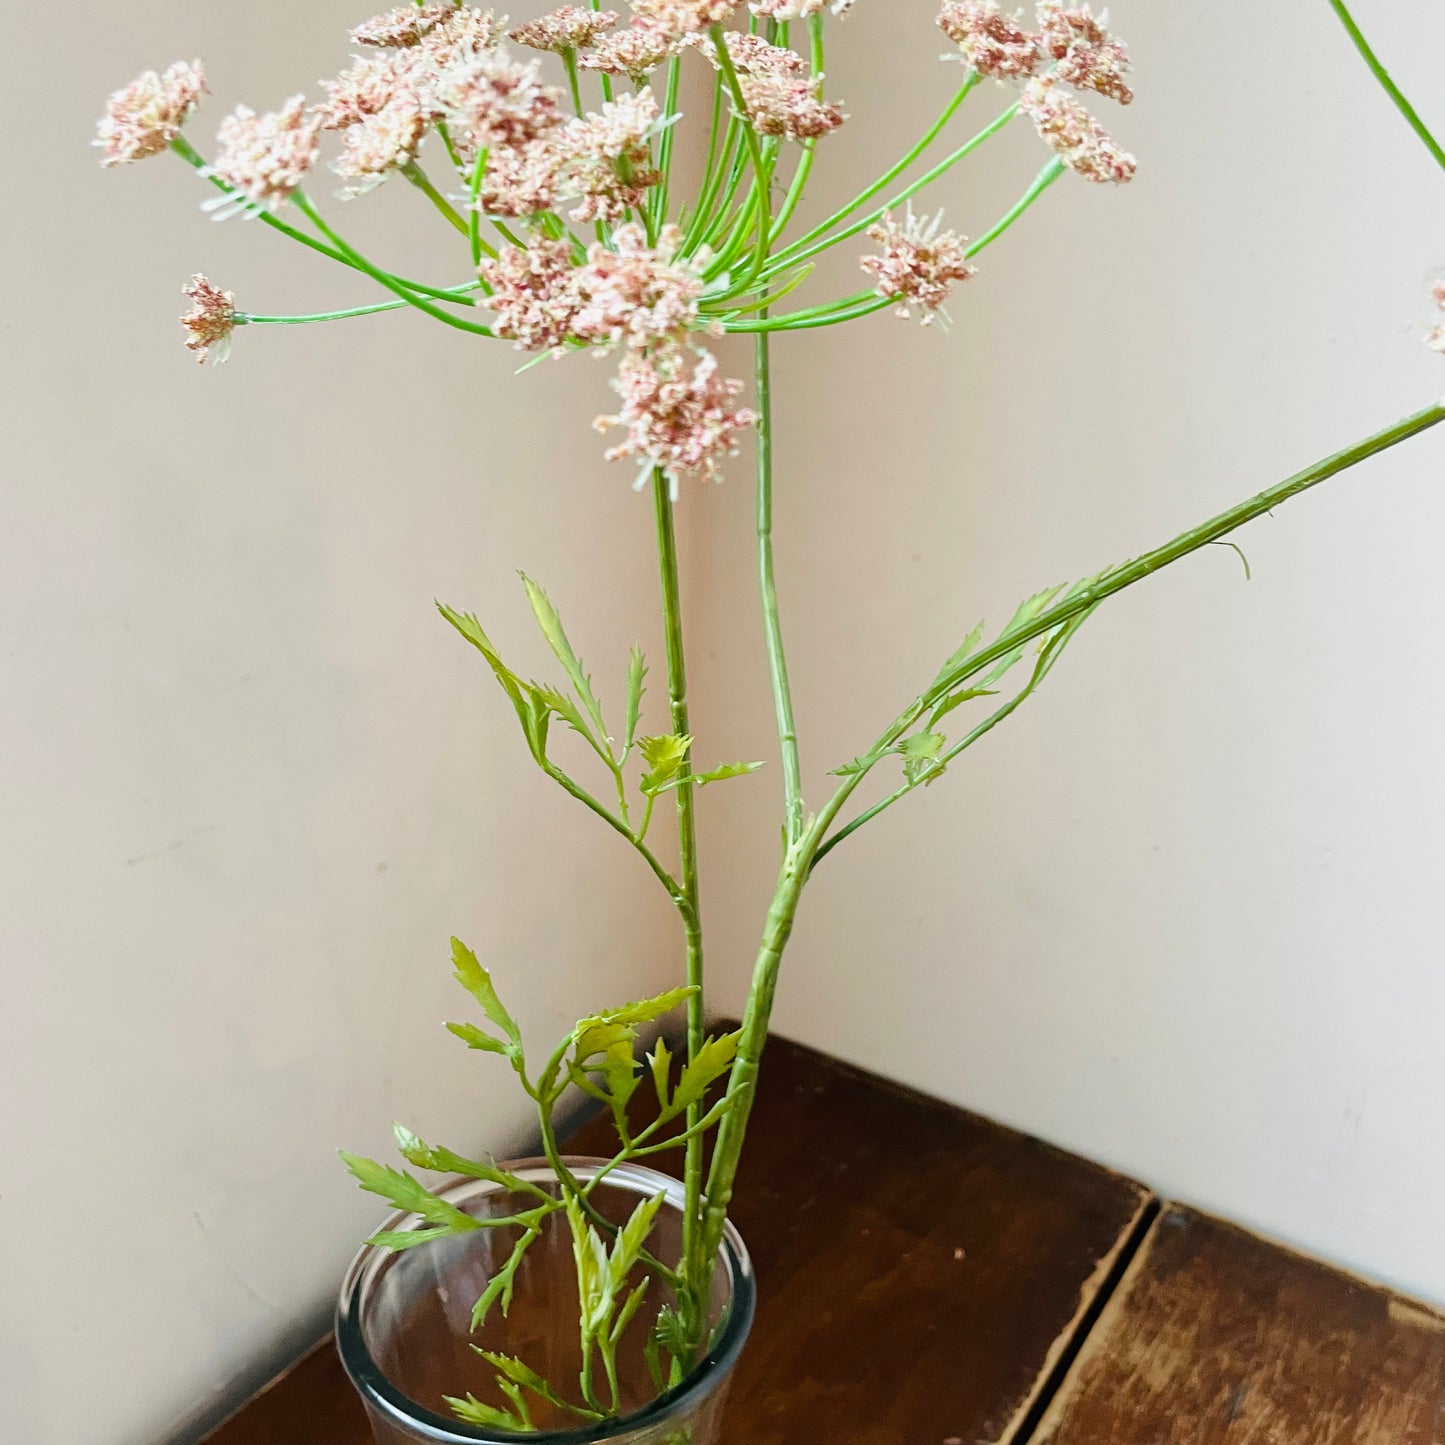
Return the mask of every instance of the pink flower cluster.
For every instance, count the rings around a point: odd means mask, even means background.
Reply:
[[[808,62],[794,50],[772,44],[754,33],[726,32],[725,39],[751,123],[760,134],[803,140],[818,138],[841,126],[847,118],[841,108],[820,98],[824,76],[811,74]],[[714,42],[708,37],[697,37],[696,44],[717,64]]]
[[[901,226],[890,214],[868,231],[869,238],[879,243],[882,252],[862,258],[862,269],[876,278],[879,295],[900,301],[896,314],[905,318],[911,316],[911,302],[921,307],[923,325],[932,324],[955,284],[973,277],[976,269],[967,262],[966,238],[955,232],[942,229],[942,214],[924,222],[910,212]]]
[[[708,253],[679,257],[683,236],[677,227],[666,227],[652,246],[642,225],[627,223],[617,228],[610,245],[595,242],[579,265],[571,242],[536,236],[525,248],[509,248],[478,269],[488,291],[481,303],[495,314],[494,330],[526,351],[559,350],[570,345],[625,350],[614,385],[623,400],[620,412],[597,419],[599,430],[624,429],[625,437],[606,452],[609,460],[629,458],[642,463],[642,481],[654,466],[668,472],[674,489],[683,474],[717,479],[722,460],[735,449],[737,432],[757,420],[753,412],[736,404],[744,384],[720,377],[715,357],[690,343],[692,335],[717,328],[705,326],[699,315]]]
[[[1018,16],[1005,14],[995,0],[944,0],[936,23],[958,47],[964,63],[980,74],[1002,81],[1025,82],[1020,106],[1067,165],[1090,181],[1119,183],[1131,180],[1138,166],[1133,157],[1121,150],[1102,126],[1062,85],[1093,92],[1127,106],[1134,96],[1125,79],[1131,66],[1125,47],[1107,31],[1088,5],[1067,8],[1060,0],[1038,0],[1035,30],[1026,29]]]
[[[181,290],[193,302],[192,309],[182,316],[181,323],[186,331],[185,347],[197,354],[197,362],[203,364],[208,358],[215,364],[221,364],[229,357],[236,316],[233,293],[215,288],[204,275],[195,274]]]
[[[161,74],[149,70],[110,97],[95,142],[105,152],[101,165],[109,167],[132,162],[161,152],[175,140],[206,89],[202,63],[178,61]]]
[[[755,16],[781,21],[810,18],[828,9],[836,16],[843,16],[851,10],[855,0],[821,0],[750,0],[749,9]]]

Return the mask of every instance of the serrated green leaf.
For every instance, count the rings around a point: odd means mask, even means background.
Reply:
[[[655,795],[662,790],[663,786],[680,774],[686,764],[693,739],[689,736],[670,734],[639,739],[638,746],[649,769],[641,781],[642,793]]]
[[[393,1128],[398,1148],[403,1157],[415,1167],[441,1173],[464,1176],[493,1183],[512,1191],[527,1192],[527,1185],[515,1175],[499,1168],[492,1162],[475,1160],[461,1156],[444,1147],[429,1145],[398,1122]]]
[[[928,774],[936,770],[936,761],[947,745],[947,738],[940,733],[924,732],[909,737],[898,745],[898,751],[904,760],[905,776],[910,783],[915,783]]]
[[[957,708],[973,700],[1000,695],[996,689],[978,688],[970,688],[955,694],[944,700],[935,710],[930,720],[929,727],[933,731],[941,720]]]
[[[639,1203],[616,1237],[607,1263],[610,1293],[614,1298],[620,1293],[643,1251],[651,1234],[656,1217],[666,1198],[666,1192],[661,1192]]]
[[[573,1241],[574,1261],[578,1286],[584,1336],[593,1339],[604,1327],[612,1311],[613,1295],[608,1253],[596,1231],[585,1218],[580,1202],[573,1193],[568,1193],[565,1202],[566,1212]]]
[[[436,605],[441,616],[484,657],[499,684],[510,700],[530,741],[528,708],[523,682],[503,662],[475,615],[459,612],[437,601]]]
[[[711,1086],[732,1066],[741,1038],[741,1030],[726,1034],[708,1038],[699,1049],[696,1055],[684,1068],[671,1103],[671,1112],[680,1113],[702,1100]]]
[[[386,1199],[399,1209],[417,1214],[430,1223],[446,1227],[449,1232],[460,1233],[480,1229],[484,1226],[446,1201],[439,1198],[411,1175],[341,1150],[340,1157],[363,1189]]]
[[[605,1055],[607,1051],[620,1043],[630,1044],[636,1037],[635,1027],[629,1024],[594,1019],[581,1021],[574,1031],[574,1058],[578,1066],[586,1065],[592,1059]]]
[[[470,1393],[464,1398],[444,1396],[444,1400],[458,1418],[467,1423],[490,1428],[497,1428],[520,1432],[525,1430],[525,1424],[515,1413],[480,1402]]]
[[[368,1245],[389,1249],[396,1252],[400,1252],[429,1243],[435,1240],[452,1236],[457,1232],[444,1226],[422,1230],[404,1231],[379,1231],[367,1240]]]
[[[510,1402],[517,1417],[521,1422],[521,1429],[530,1433],[535,1429],[523,1390],[511,1380],[498,1376],[496,1380],[498,1387]]]
[[[864,756],[855,759],[849,763],[832,771],[829,776],[850,777],[859,776],[866,773],[878,761],[877,757],[869,756]]]
[[[536,1228],[529,1228],[521,1237],[505,1264],[489,1281],[483,1292],[474,1305],[471,1320],[471,1329],[473,1333],[482,1328],[493,1306],[499,1303],[504,1317],[508,1314],[513,1297],[517,1272],[529,1247],[541,1234]]]
[[[630,652],[627,688],[626,721],[623,755],[624,760],[629,756],[634,745],[640,720],[642,702],[645,691],[644,683],[648,672],[644,655],[639,648],[634,647]]]
[[[504,1056],[510,1056],[513,1047],[489,1035],[477,1025],[460,1022],[448,1022],[444,1025],[448,1031],[466,1043],[468,1047],[475,1050],[493,1053]]]
[[[690,1352],[693,1344],[680,1314],[671,1306],[665,1306],[660,1310],[653,1327],[653,1335],[661,1347],[678,1360]]]
[[[637,1026],[653,1022],[671,1012],[697,992],[696,986],[681,986],[644,1000],[630,1002],[616,1008],[604,1011],[580,1022],[579,1029],[596,1025],[616,1025]]]
[[[1062,584],[1036,593],[1021,604],[998,640],[1002,642],[1018,629],[1029,624],[1042,614],[1065,589]],[[977,685],[987,689],[1003,678],[1022,659],[1027,644],[1022,644],[1002,657]],[[1075,584],[1076,588],[1086,584]]]
[[[516,1023],[499,999],[489,973],[479,962],[476,955],[455,936],[451,941],[455,977],[480,1004],[487,1018],[506,1035],[516,1049],[521,1049],[521,1035]]]
[[[631,1292],[618,1313],[610,1334],[610,1342],[614,1347],[619,1343],[644,1303],[651,1280],[651,1276],[645,1276]]]
[[[473,1345],[472,1349],[496,1369],[509,1382],[522,1389],[527,1390],[561,1409],[586,1418],[602,1419],[596,1412],[569,1404],[547,1380],[516,1357],[495,1353]]]
[[[940,670],[935,682],[935,686],[942,682],[960,667],[977,648],[982,638],[986,625],[982,620],[948,659]]]
[[[533,682],[530,686],[531,694],[550,710],[562,718],[572,729],[583,737],[593,747],[600,750],[601,744],[579,709],[572,699],[558,689]]]
[[[576,691],[578,699],[595,726],[599,738],[606,738],[607,732],[600,705],[593,691],[590,679],[567,637],[559,614],[543,589],[525,574],[520,574],[535,617],[552,651],[564,668]]]
[[[669,1108],[672,1055],[664,1037],[659,1037],[653,1051],[648,1057],[656,1094],[661,1110],[666,1113]]]
[[[739,762],[719,766],[705,773],[676,778],[655,789],[658,794],[674,789],[686,782],[690,782],[700,787],[705,787],[713,783],[751,774],[766,766],[764,762]]]

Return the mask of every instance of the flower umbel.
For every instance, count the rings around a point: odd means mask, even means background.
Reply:
[[[533,21],[509,32],[509,38],[518,43],[540,50],[558,52],[581,49],[594,44],[600,36],[616,27],[622,17],[614,11],[595,11],[584,6],[564,5]]]
[[[515,342],[518,349],[537,351],[561,348],[571,336],[578,302],[573,282],[576,273],[571,244],[537,237],[526,248],[506,247],[496,259],[483,261],[478,272],[493,292],[480,303],[496,313],[495,333]]]
[[[1106,30],[1087,5],[1066,9],[1056,0],[1040,0],[1038,11],[1043,48],[1057,63],[1055,74],[1062,80],[1080,89],[1089,89],[1125,105],[1133,101],[1133,93],[1124,78],[1132,67],[1126,48]]]
[[[1137,160],[1121,148],[1091,114],[1050,75],[1029,81],[1020,100],[1020,109],[1033,120],[1041,136],[1070,168],[1088,180],[1099,183],[1121,184],[1133,179],[1137,169]]]
[[[650,87],[603,104],[601,111],[570,121],[557,135],[559,193],[580,202],[572,213],[576,220],[616,222],[644,202],[647,190],[661,182],[662,174],[656,169],[649,141],[666,123]]]
[[[232,334],[237,323],[233,292],[216,289],[203,274],[195,274],[181,290],[194,304],[180,319],[187,333],[184,345],[197,354],[197,362],[203,364],[208,358],[215,364],[223,364],[230,355]]]
[[[355,43],[375,47],[408,47],[418,45],[423,38],[449,18],[457,10],[453,0],[433,0],[433,3],[402,5],[377,16],[353,29],[349,36]]]
[[[954,285],[973,276],[977,270],[967,262],[966,239],[954,231],[942,230],[942,213],[924,222],[909,211],[902,226],[889,213],[866,234],[881,246],[881,254],[865,256],[860,263],[863,270],[876,278],[879,295],[900,301],[896,314],[907,319],[912,314],[910,302],[922,307],[922,324],[931,325]]]
[[[658,25],[635,16],[632,23],[626,28],[601,36],[590,49],[582,51],[578,57],[578,65],[585,69],[627,76],[639,87],[648,73],[665,60],[679,53],[681,42],[677,36]]]
[[[608,460],[637,459],[645,465],[637,485],[645,484],[647,471],[656,466],[667,472],[675,501],[679,477],[690,475],[717,482],[722,459],[736,451],[736,432],[757,422],[757,412],[735,405],[745,383],[720,377],[717,359],[708,351],[691,352],[681,347],[669,347],[652,354],[632,352],[625,356],[613,385],[623,400],[618,415],[598,417],[594,425],[601,431],[625,427],[626,439],[606,452]]]
[[[1005,15],[995,0],[945,0],[936,22],[940,29],[958,45],[964,63],[981,75],[1004,81],[1022,79],[1035,74],[1041,61],[1041,37],[1023,29],[1017,18]]]
[[[619,226],[613,236],[614,250],[599,243],[591,246],[587,264],[578,270],[573,284],[580,304],[573,320],[574,333],[584,340],[605,345],[626,344],[640,348],[665,340],[680,340],[698,321],[698,304],[704,289],[702,271],[710,258],[707,251],[681,262],[675,259],[684,237],[679,227],[666,226],[655,248],[649,247],[645,229],[634,222]]]
[[[679,37],[704,31],[716,25],[724,24],[735,12],[741,0],[631,0],[633,10],[639,15],[654,22],[671,34]]]
[[[105,150],[102,166],[111,167],[149,157],[166,149],[177,136],[207,87],[201,62],[176,61],[162,74],[150,70],[110,96],[105,115],[99,123],[95,144]]]
[[[307,108],[304,97],[296,94],[278,111],[260,115],[243,105],[223,121],[217,136],[219,151],[210,171],[247,199],[239,203],[234,195],[222,196],[206,203],[206,208],[218,219],[240,213],[274,208],[286,201],[319,157],[319,140],[324,118]]]

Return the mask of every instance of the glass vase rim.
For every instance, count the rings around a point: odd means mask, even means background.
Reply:
[[[698,1400],[725,1383],[749,1335],[756,1308],[756,1288],[751,1258],[740,1234],[730,1220],[725,1223],[719,1256],[727,1266],[732,1293],[726,1319],[707,1353],[686,1378],[633,1414],[574,1429],[526,1432],[487,1430],[436,1413],[397,1390],[374,1360],[365,1340],[360,1311],[368,1289],[395,1256],[386,1248],[363,1243],[346,1271],[335,1312],[335,1337],[343,1368],[366,1404],[431,1445],[595,1445],[682,1418]],[[636,1163],[607,1168],[607,1182],[649,1196],[664,1193],[668,1206],[680,1211],[686,1206],[682,1182]],[[434,1193],[456,1205],[488,1194],[506,1192],[506,1185],[462,1176]],[[552,1162],[540,1157],[507,1162],[501,1168],[531,1183],[557,1179]],[[571,1173],[585,1180],[612,1162],[598,1157],[567,1155],[560,1160]],[[398,1209],[378,1229],[392,1231],[417,1227],[419,1215]]]

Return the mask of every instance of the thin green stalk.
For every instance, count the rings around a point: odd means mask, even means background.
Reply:
[[[783,765],[787,841],[794,844],[803,832],[803,803],[801,767],[793,703],[777,594],[774,555],[774,466],[772,384],[769,336],[760,332],[755,341],[757,408],[757,465],[756,520],[759,584],[776,723]]]
[[[714,178],[718,171],[718,144],[721,137],[722,105],[722,77],[714,74],[713,99],[705,163],[698,189],[698,202],[696,211],[687,220],[685,245],[690,245],[694,237],[694,228],[705,220],[715,187]]]
[[[662,181],[653,194],[650,214],[654,233],[663,225],[669,213],[672,169],[677,125],[670,122],[664,129],[659,145],[659,169],[662,175]],[[665,119],[670,121],[677,113],[681,71],[681,56],[676,56],[669,62],[663,114]]]
[[[965,253],[970,258],[979,254],[1011,228],[1066,170],[1065,162],[1054,156],[1043,168],[1019,201],[985,234],[970,244]]]
[[[1445,170],[1445,151],[1393,79],[1368,42],[1343,0],[1328,0],[1370,70],[1389,98],[1441,168]]]
[[[1019,111],[1016,103],[1004,111],[989,125],[914,182],[893,196],[885,205],[874,210],[845,229],[806,246],[795,245],[777,254],[768,269],[769,274],[820,253],[864,231],[890,211],[933,183],[1011,122]]]
[[[480,200],[480,193],[489,159],[489,148],[480,147],[471,171],[468,186],[469,205],[467,219],[467,231],[472,264],[479,267],[483,254],[495,260],[499,253],[481,235],[482,214]]]
[[[581,94],[576,49],[567,46],[561,52],[576,116],[580,117],[585,113]]]
[[[410,162],[400,168],[402,173],[410,183],[429,199],[443,218],[461,234],[465,236],[469,233],[467,221],[435,187],[417,162]]]
[[[690,725],[677,541],[669,478],[660,467],[653,473],[653,493],[665,632],[671,724],[675,736],[690,736]],[[681,886],[689,906],[683,914],[686,954],[687,984],[694,989],[687,1002],[687,1057],[695,1060],[705,1040],[706,1016],[703,939],[701,917],[694,784],[686,780],[675,789],[681,866]],[[710,1255],[699,1252],[700,1215],[704,1162],[702,1134],[694,1133],[687,1141],[684,1168],[685,1200],[681,1271],[688,1285],[680,1305],[688,1322],[700,1333],[702,1326],[701,1292],[710,1274]],[[694,1130],[701,1116],[699,1104],[687,1110],[687,1129]],[[691,774],[690,756],[683,764],[687,777]]]
[[[894,304],[893,299],[866,292],[867,297],[843,309],[828,307],[813,313],[794,313],[767,320],[724,322],[725,330],[731,333],[768,333],[814,329],[848,322],[876,312]]]
[[[753,125],[737,71],[728,48],[724,28],[716,24],[709,30],[719,69],[727,84],[738,116],[743,125],[743,132],[758,193],[757,245],[752,275],[758,275],[766,264],[771,230],[769,220],[772,167],[767,163],[761,139]]]
[[[401,299],[328,312],[293,315],[267,315],[248,313],[237,313],[236,324],[269,324],[292,325],[309,324],[369,315],[398,310],[407,308],[410,303]],[[475,282],[457,291],[480,289],[480,282]],[[474,304],[460,295],[455,298],[458,304]]]
[[[416,309],[434,317],[448,326],[474,334],[494,338],[494,333],[490,328],[465,321],[448,313],[407,289],[403,283],[368,260],[348,244],[330,227],[303,192],[298,189],[291,198],[307,217],[356,268],[363,271]]]
[[[816,155],[817,137],[804,141],[801,155],[785,200],[772,224],[770,244],[775,244],[784,232],[803,197]],[[825,64],[825,44],[824,21],[821,14],[810,18],[811,60],[811,72],[815,79],[823,77]]]
[[[920,141],[876,181],[847,204],[795,242],[783,254],[788,254],[807,245],[823,236],[836,225],[840,224],[900,176],[925,152],[944,129],[980,79],[976,72],[971,71],[942,114]]]

